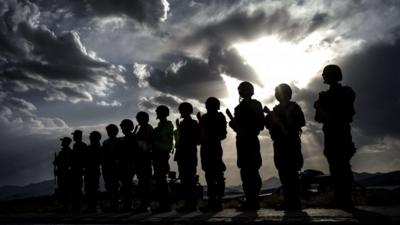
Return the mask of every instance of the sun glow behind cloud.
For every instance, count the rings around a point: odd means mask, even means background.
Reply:
[[[293,84],[300,88],[306,87],[310,80],[315,76],[322,67],[335,57],[335,52],[331,49],[318,44],[324,38],[320,35],[314,34],[296,43],[292,42],[286,42],[281,40],[276,36],[266,36],[251,42],[236,43],[232,46],[237,49],[239,53],[253,69],[257,72],[264,87],[255,86],[255,97],[262,100],[271,97],[274,93],[274,89],[278,84],[283,83]],[[235,101],[237,105],[237,85],[241,82],[227,76],[223,76],[229,91],[229,97],[224,101],[228,106],[232,107]]]

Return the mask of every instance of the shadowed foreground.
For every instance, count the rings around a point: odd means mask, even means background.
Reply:
[[[100,213],[84,214],[80,213],[74,214],[46,213],[28,213],[0,214],[0,224],[16,224],[20,223],[29,224],[51,223],[56,224],[148,224],[158,223],[156,224],[204,224],[208,223],[213,224],[252,224],[301,223],[351,223],[386,224],[390,223],[397,224],[400,222],[400,206],[391,206],[389,207],[358,207],[356,211],[351,213],[340,210],[322,209],[307,209],[297,212],[287,212],[268,209],[262,209],[257,212],[239,212],[233,209],[226,209],[221,212],[213,214],[196,212],[185,214],[174,212],[176,211],[159,214],[144,213],[140,214],[124,213]]]

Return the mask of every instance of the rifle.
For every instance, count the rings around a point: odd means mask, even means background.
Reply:
[[[229,109],[226,109],[226,113],[230,120],[229,124],[230,126],[234,131],[238,133],[238,129],[235,119],[234,121],[234,116],[232,114]]]
[[[274,112],[270,110],[267,106],[264,106],[263,111],[264,113],[272,115],[271,116],[272,122],[270,127],[267,129],[271,130],[272,130],[272,129],[275,123],[281,131],[285,134],[287,134],[288,133],[284,125],[279,119]]]

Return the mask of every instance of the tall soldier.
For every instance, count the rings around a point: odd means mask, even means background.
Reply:
[[[159,202],[159,206],[153,212],[166,212],[171,210],[171,206],[170,193],[167,181],[167,175],[170,170],[169,163],[169,156],[172,150],[173,146],[173,132],[174,128],[172,122],[167,119],[169,112],[168,106],[161,105],[156,108],[157,119],[159,119],[158,126],[154,129],[153,136],[154,140],[152,156],[153,161],[154,177],[155,184],[156,188],[157,198]]]
[[[86,153],[87,145],[82,140],[82,130],[75,130],[72,134],[75,142],[71,154],[71,180],[72,202],[72,211],[76,212],[80,211],[82,197],[83,175],[83,162],[85,151]]]
[[[102,173],[105,185],[108,201],[109,199],[109,204],[104,210],[107,212],[114,212],[118,210],[118,193],[119,185],[118,183],[119,175],[117,167],[118,165],[118,158],[119,140],[117,137],[119,131],[118,127],[114,124],[109,124],[106,128],[107,134],[109,138],[103,142],[102,146],[101,161]]]
[[[329,89],[319,93],[319,97],[314,106],[316,110],[315,119],[318,122],[323,124],[324,140],[325,144],[324,153],[328,161],[330,172],[334,185],[334,200],[327,206],[335,208],[352,209],[353,207],[351,191],[352,190],[353,176],[350,163],[350,160],[355,153],[356,149],[352,140],[351,129],[350,123],[352,122],[355,112],[354,108],[355,94],[351,87],[341,85],[342,75],[340,67],[336,65],[328,65],[323,70],[322,76],[325,83],[329,85]]]
[[[90,145],[88,147],[85,153],[84,169],[84,179],[86,199],[88,204],[87,212],[96,212],[98,200],[99,178],[100,178],[101,148],[100,139],[101,141],[101,134],[97,131],[91,132],[89,137],[90,141]]]
[[[71,193],[71,188],[70,184],[71,180],[71,151],[70,144],[72,140],[68,137],[60,138],[61,142],[61,151],[57,154],[53,163],[55,167],[55,175],[57,179],[57,184],[61,199],[63,207],[63,211],[67,212],[70,207]]]
[[[181,181],[185,203],[181,208],[177,209],[178,211],[187,212],[193,211],[197,210],[196,183],[197,150],[197,145],[199,144],[200,136],[200,131],[199,124],[190,117],[193,112],[193,108],[191,104],[187,102],[184,102],[179,105],[179,111],[183,119],[179,124],[179,120],[177,120],[178,128],[178,141],[176,145],[176,150],[174,160],[177,161],[178,167],[179,177]]]
[[[120,127],[124,135],[125,136],[120,138],[120,147],[118,150],[118,171],[120,179],[121,185],[121,192],[123,199],[123,211],[128,211],[132,209],[133,193],[133,179],[135,167],[135,160],[137,157],[137,153],[138,149],[135,135],[133,132],[134,128],[134,124],[132,120],[128,119],[125,119],[121,121]]]
[[[145,112],[141,111],[136,114],[136,119],[140,127],[139,128],[136,134],[137,141],[138,145],[138,159],[137,163],[138,169],[139,187],[140,191],[140,205],[134,210],[137,212],[147,212],[150,205],[150,191],[152,180],[151,181],[152,175],[151,156],[153,144],[153,129],[149,123],[149,115]]]
[[[238,90],[240,97],[239,105],[235,107],[234,116],[229,123],[230,127],[236,132],[237,160],[237,164],[240,169],[243,189],[247,200],[237,209],[242,211],[251,210],[258,210],[259,208],[258,196],[261,188],[261,178],[259,172],[262,162],[260,151],[260,145],[258,137],[259,133],[264,127],[264,116],[261,103],[258,101],[252,98],[254,91],[253,85],[249,82],[246,81],[239,84]],[[227,111],[228,115],[232,117],[228,109]]]
[[[214,97],[209,97],[206,101],[205,106],[206,104],[207,113],[202,116],[198,112],[198,116],[201,130],[201,149],[200,147],[201,164],[202,168],[205,173],[205,177],[207,184],[207,194],[209,199],[207,205],[200,209],[203,211],[220,211],[223,209],[222,198],[224,196],[225,184],[224,172],[226,168],[222,158],[223,154],[223,150],[221,145],[221,141],[226,138],[227,132],[226,127],[227,123],[224,115],[219,111],[220,107],[220,103],[218,99]]]
[[[274,107],[272,113],[266,106],[263,110],[267,113],[265,126],[270,132],[271,137],[273,141],[274,153],[274,161],[281,181],[284,199],[284,204],[276,209],[293,210],[301,210],[301,204],[299,194],[300,185],[299,182],[299,172],[303,165],[303,159],[301,151],[301,141],[300,137],[301,133],[301,128],[306,125],[304,115],[299,105],[291,100],[292,95],[292,91],[289,85],[285,84],[280,84],[275,89],[275,96],[279,103],[278,105]]]

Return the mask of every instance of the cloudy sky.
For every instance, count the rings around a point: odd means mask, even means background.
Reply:
[[[400,84],[400,1],[392,0],[381,1],[369,0],[340,1],[300,0],[277,1],[273,0],[120,0],[116,1],[98,0],[4,0],[0,4],[0,185],[13,184],[20,185],[52,178],[52,159],[59,148],[59,138],[78,128],[85,131],[85,140],[91,130],[100,130],[104,135],[104,126],[110,123],[118,123],[125,118],[132,118],[141,109],[151,113],[151,124],[156,125],[154,110],[158,104],[167,104],[172,110],[171,120],[178,118],[176,107],[182,100],[194,103],[195,111],[204,111],[204,100],[211,95],[220,98],[223,104],[222,109],[231,108],[238,104],[237,85],[245,79],[256,85],[255,97],[268,106],[276,104],[273,95],[273,87],[283,82],[290,84],[294,91],[294,100],[299,102],[307,118],[307,125],[302,136],[305,167],[327,171],[327,164],[322,154],[322,137],[321,126],[313,121],[314,112],[312,105],[321,90],[326,89],[320,75],[325,64],[334,63],[341,66],[344,74],[344,84],[353,87],[357,95],[355,119],[352,132],[358,151],[353,160],[353,169],[358,172],[385,172],[400,169],[400,95],[398,91]],[[228,138],[224,142],[224,158],[228,168],[226,174],[228,185],[240,184],[239,171],[236,167],[236,154],[233,131],[229,130]],[[276,174],[272,159],[272,145],[267,131],[261,133],[263,164],[261,171],[264,180]]]

